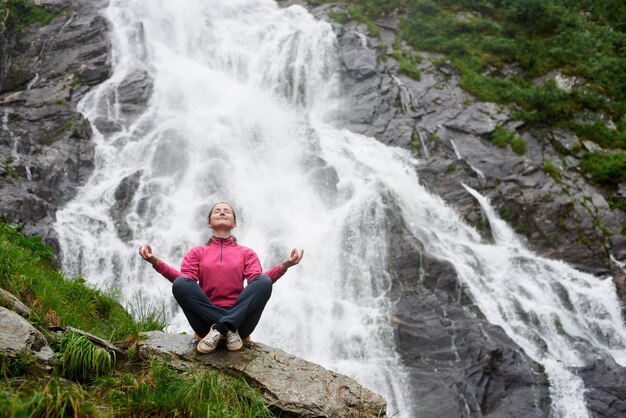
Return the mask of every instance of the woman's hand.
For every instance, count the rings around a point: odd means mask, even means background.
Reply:
[[[159,260],[153,253],[150,245],[146,243],[145,248],[143,248],[143,250],[141,244],[138,249],[139,251],[139,255],[145,260],[149,262],[153,265],[155,265]]]
[[[302,250],[299,254],[297,249],[295,247],[291,252],[290,256],[282,262],[281,263],[280,265],[283,270],[286,271],[291,267],[298,264],[301,260],[302,259],[304,254],[304,250]]]

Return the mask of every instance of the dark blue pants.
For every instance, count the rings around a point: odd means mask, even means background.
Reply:
[[[213,305],[206,294],[202,290],[196,281],[182,276],[175,279],[172,289],[173,295],[182,309],[192,328],[199,336],[204,337],[209,331],[211,326],[216,323],[221,323],[232,329],[238,329],[240,336],[244,338],[250,335],[257,325],[259,321],[264,308],[271,295],[273,283],[269,277],[262,274],[249,282],[237,299],[234,306],[230,308],[224,308]]]

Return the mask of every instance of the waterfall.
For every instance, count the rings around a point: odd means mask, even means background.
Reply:
[[[556,415],[575,417],[585,410],[580,379],[568,373],[567,367],[584,364],[591,358],[612,356],[623,365],[626,338],[611,280],[599,281],[559,262],[542,259],[531,253],[491,211],[488,202],[471,189],[489,217],[496,242],[487,245],[443,200],[426,192],[415,174],[416,161],[408,151],[384,146],[375,140],[332,126],[341,102],[335,49],[337,40],[329,24],[315,20],[302,6],[279,8],[270,0],[187,1],[184,6],[172,0],[112,0],[105,12],[112,25],[114,73],[111,78],[90,92],[78,107],[93,124],[97,148],[95,173],[72,202],[57,214],[57,228],[66,273],[81,276],[99,287],[119,289],[125,304],[149,303],[164,306],[169,314],[171,331],[191,330],[171,297],[171,285],[136,254],[139,244],[151,243],[156,255],[177,268],[188,248],[202,244],[211,235],[205,222],[211,203],[227,200],[237,210],[238,226],[233,232],[240,243],[256,250],[266,270],[282,260],[294,246],[305,249],[305,259],[276,283],[273,294],[253,338],[350,376],[387,398],[389,415],[411,417],[419,414],[404,391],[408,376],[395,349],[390,313],[393,308],[387,295],[392,279],[387,264],[388,233],[385,229],[385,195],[394,199],[412,233],[424,243],[428,252],[455,264],[459,277],[490,322],[500,325],[529,355],[547,368]],[[140,115],[125,109],[120,88],[129,75],[146,74],[153,82],[152,96]],[[98,119],[110,122],[118,128],[98,130]]]

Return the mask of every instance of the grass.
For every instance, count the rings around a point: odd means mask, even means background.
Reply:
[[[65,377],[76,381],[85,382],[90,381],[100,376],[111,374],[115,364],[115,353],[106,350],[95,346],[84,336],[71,332],[67,332],[62,335],[59,345],[59,362],[61,370],[61,374]]]
[[[135,375],[126,373],[101,379],[94,387],[95,394],[100,394],[120,416],[174,416],[247,417],[274,417],[272,413],[262,401],[259,394],[242,379],[227,379],[212,371],[198,371],[188,376],[184,376],[166,364],[154,361],[142,373]]]
[[[402,51],[398,45],[394,43],[393,48],[392,56],[395,58],[399,65],[399,73],[406,75],[415,80],[418,81],[420,80],[421,76],[420,70],[415,66],[423,59],[418,54],[407,51]]]
[[[542,164],[543,171],[549,176],[557,183],[560,183],[562,175],[562,173],[560,169],[556,167],[556,165],[550,160],[544,160]]]
[[[164,309],[143,310],[143,317],[136,319],[117,302],[117,294],[113,291],[101,291],[90,286],[81,278],[69,279],[49,265],[54,256],[50,248],[42,243],[40,238],[26,238],[19,232],[19,228],[0,221],[0,286],[15,295],[32,309],[34,313],[31,321],[44,326],[72,326],[94,334],[111,341],[131,340],[136,338],[141,331],[162,330],[166,326]]]

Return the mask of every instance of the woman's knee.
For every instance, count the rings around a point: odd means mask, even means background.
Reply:
[[[172,292],[175,298],[177,298],[181,295],[187,293],[190,285],[196,284],[195,280],[182,276],[178,276],[172,284]]]
[[[257,290],[258,291],[263,293],[267,293],[268,297],[271,295],[273,283],[271,279],[266,275],[262,274],[258,276],[250,283],[254,283]]]

